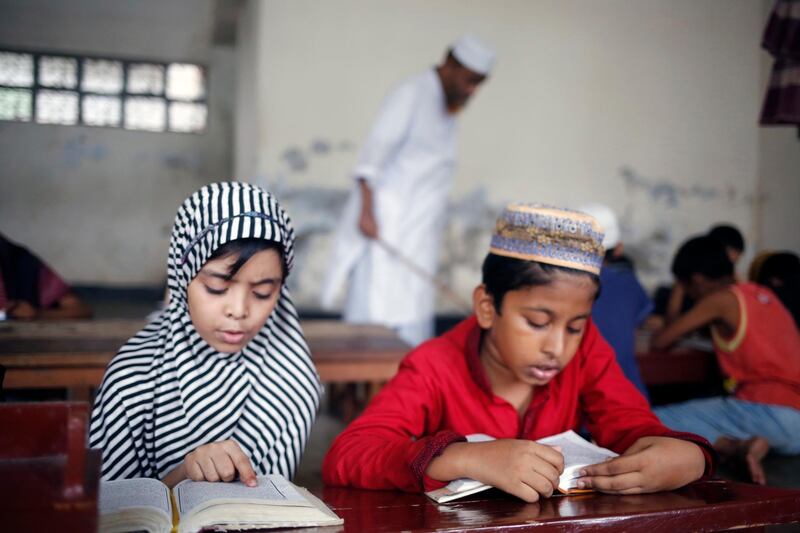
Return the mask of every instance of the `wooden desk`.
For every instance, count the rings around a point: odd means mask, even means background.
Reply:
[[[6,370],[4,386],[7,390],[29,388],[67,388],[71,399],[89,400],[92,388],[98,387],[107,364],[121,346],[145,325],[143,320],[90,320],[82,321],[0,322],[0,363]],[[315,365],[324,383],[369,382],[375,387],[391,378],[396,372],[400,361],[410,348],[391,330],[382,326],[368,325],[352,325],[337,321],[309,320],[302,323]]]
[[[800,491],[781,489],[724,481],[707,481],[693,484],[680,490],[649,495],[623,496],[596,494],[566,497],[560,496],[529,504],[495,490],[440,506],[422,495],[387,491],[372,491],[327,487],[313,491],[344,519],[344,527],[314,528],[314,532],[327,533],[335,531],[367,533],[410,531],[417,533],[440,531],[502,531],[527,532],[556,531],[560,532],[587,531],[613,532],[646,531],[650,532],[719,531],[734,529],[749,531],[763,530],[764,525],[800,522]]]
[[[636,358],[643,381],[647,386],[670,385],[693,383],[709,383],[721,381],[720,373],[716,357],[709,342],[704,345],[696,341],[691,341],[678,344],[669,350],[654,350],[650,348],[650,333],[641,330],[637,333],[636,344]]]

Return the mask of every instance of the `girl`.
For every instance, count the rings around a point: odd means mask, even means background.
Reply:
[[[675,432],[662,425],[649,409],[647,401],[624,376],[611,350],[589,318],[599,289],[598,275],[603,258],[602,231],[593,218],[581,213],[538,206],[511,205],[498,220],[490,252],[483,264],[483,283],[473,291],[474,314],[443,335],[421,345],[405,358],[396,377],[377,395],[365,411],[335,440],[323,463],[323,479],[328,484],[380,489],[433,490],[458,477],[474,478],[531,502],[552,495],[564,465],[560,451],[533,441],[587,424],[596,442],[623,455],[615,459],[584,469],[578,487],[616,493],[640,493],[674,489],[699,478],[713,466],[711,445],[696,435]],[[497,441],[465,443],[466,434],[487,433]]]
[[[90,426],[90,447],[103,449],[102,479],[156,477],[171,486],[184,479],[228,482],[237,476],[252,486],[258,474],[279,473],[291,479],[299,462],[318,406],[321,389],[285,280],[292,266],[294,234],[289,218],[268,192],[248,184],[231,182],[206,185],[183,202],[177,213],[171,237],[167,271],[170,300],[167,308],[119,351],[108,367],[96,399]]]

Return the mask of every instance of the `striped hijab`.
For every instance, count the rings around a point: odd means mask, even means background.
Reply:
[[[283,244],[288,272],[292,268],[294,232],[287,215],[267,191],[244,183],[231,182],[210,184],[197,191],[180,206],[173,226],[168,259],[169,306],[139,333],[128,341],[109,364],[97,395],[90,426],[90,447],[103,449],[102,478],[163,477],[182,462],[185,455],[203,444],[229,439],[235,440],[249,456],[257,473],[279,473],[291,479],[300,460],[319,404],[321,387],[288,290],[284,282],[277,305],[260,332],[239,353],[223,354],[210,347],[194,329],[188,310],[186,288],[215,250],[225,243],[242,238],[259,238]]]

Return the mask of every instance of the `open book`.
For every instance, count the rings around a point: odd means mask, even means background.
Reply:
[[[303,488],[295,485],[281,476],[273,474],[258,477],[258,487],[248,487],[243,482],[217,483],[183,480],[171,490],[159,480],[147,478],[101,481],[99,501],[99,531],[111,533],[130,531],[147,531],[151,533],[169,533],[177,522],[177,533],[188,533],[208,529],[260,529],[336,525],[342,524],[343,520],[336,515],[320,500]]]
[[[581,468],[604,461],[617,456],[616,452],[594,445],[570,430],[559,434],[535,441],[541,444],[561,447],[564,458],[564,470],[559,478],[558,490],[565,494],[572,494],[586,492],[591,492],[591,490],[577,488],[577,479]],[[444,503],[486,490],[492,487],[479,481],[467,478],[463,478],[452,481],[444,487],[425,493],[438,503]],[[467,435],[468,442],[482,442],[494,440],[495,438],[482,434]]]

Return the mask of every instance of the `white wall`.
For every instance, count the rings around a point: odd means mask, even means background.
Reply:
[[[0,122],[0,231],[33,249],[70,281],[114,285],[158,284],[165,276],[168,235],[178,204],[192,191],[208,181],[230,178],[235,66],[235,50],[211,46],[212,0],[191,0],[106,2],[102,0],[0,0],[0,46],[116,57],[196,62],[210,67],[208,131],[198,135],[188,134],[136,132],[115,129]]]
[[[800,134],[797,127],[763,127],[760,137],[760,165],[759,169],[762,180],[763,203],[760,230],[759,248],[773,250],[791,250],[800,255],[800,169]]]
[[[381,0],[292,1],[262,0],[256,9],[259,23],[258,58],[259,97],[252,116],[263,128],[259,133],[260,161],[252,177],[284,188],[347,187],[355,156],[383,96],[392,84],[439,61],[447,45],[465,32],[474,32],[493,44],[498,54],[497,70],[466,110],[461,123],[460,158],[453,198],[482,197],[493,210],[511,199],[575,206],[590,200],[606,202],[622,214],[628,248],[638,258],[640,273],[648,284],[669,279],[668,269],[673,250],[686,237],[722,220],[738,225],[750,240],[754,235],[754,195],[759,164],[758,112],[762,95],[759,46],[763,21],[762,4],[748,0],[561,0],[543,1]]]
[[[30,246],[73,282],[121,284],[157,283],[163,276],[168,233],[178,203],[200,184],[233,175],[268,183],[284,198],[297,225],[305,226],[308,249],[299,300],[312,304],[327,253],[326,233],[335,220],[329,215],[341,202],[356,154],[383,96],[392,84],[439,61],[448,43],[469,30],[495,45],[499,56],[498,69],[462,116],[459,166],[453,198],[456,212],[443,268],[456,286],[469,291],[483,250],[491,216],[503,202],[514,199],[576,205],[591,199],[609,203],[623,215],[626,239],[646,282],[668,279],[669,257],[683,238],[721,220],[736,223],[757,246],[799,249],[798,216],[800,145],[792,128],[758,129],[757,122],[769,58],[758,47],[769,0],[600,0],[596,1],[382,0],[250,0],[243,5],[236,51],[211,44],[213,0],[193,0],[105,2],[101,0],[0,0],[0,46],[165,60],[187,60],[210,66],[210,128],[202,135],[160,134],[104,129],[0,122],[0,230]],[[467,268],[459,272],[449,271],[460,260]],[[755,209],[757,192],[764,201]]]

